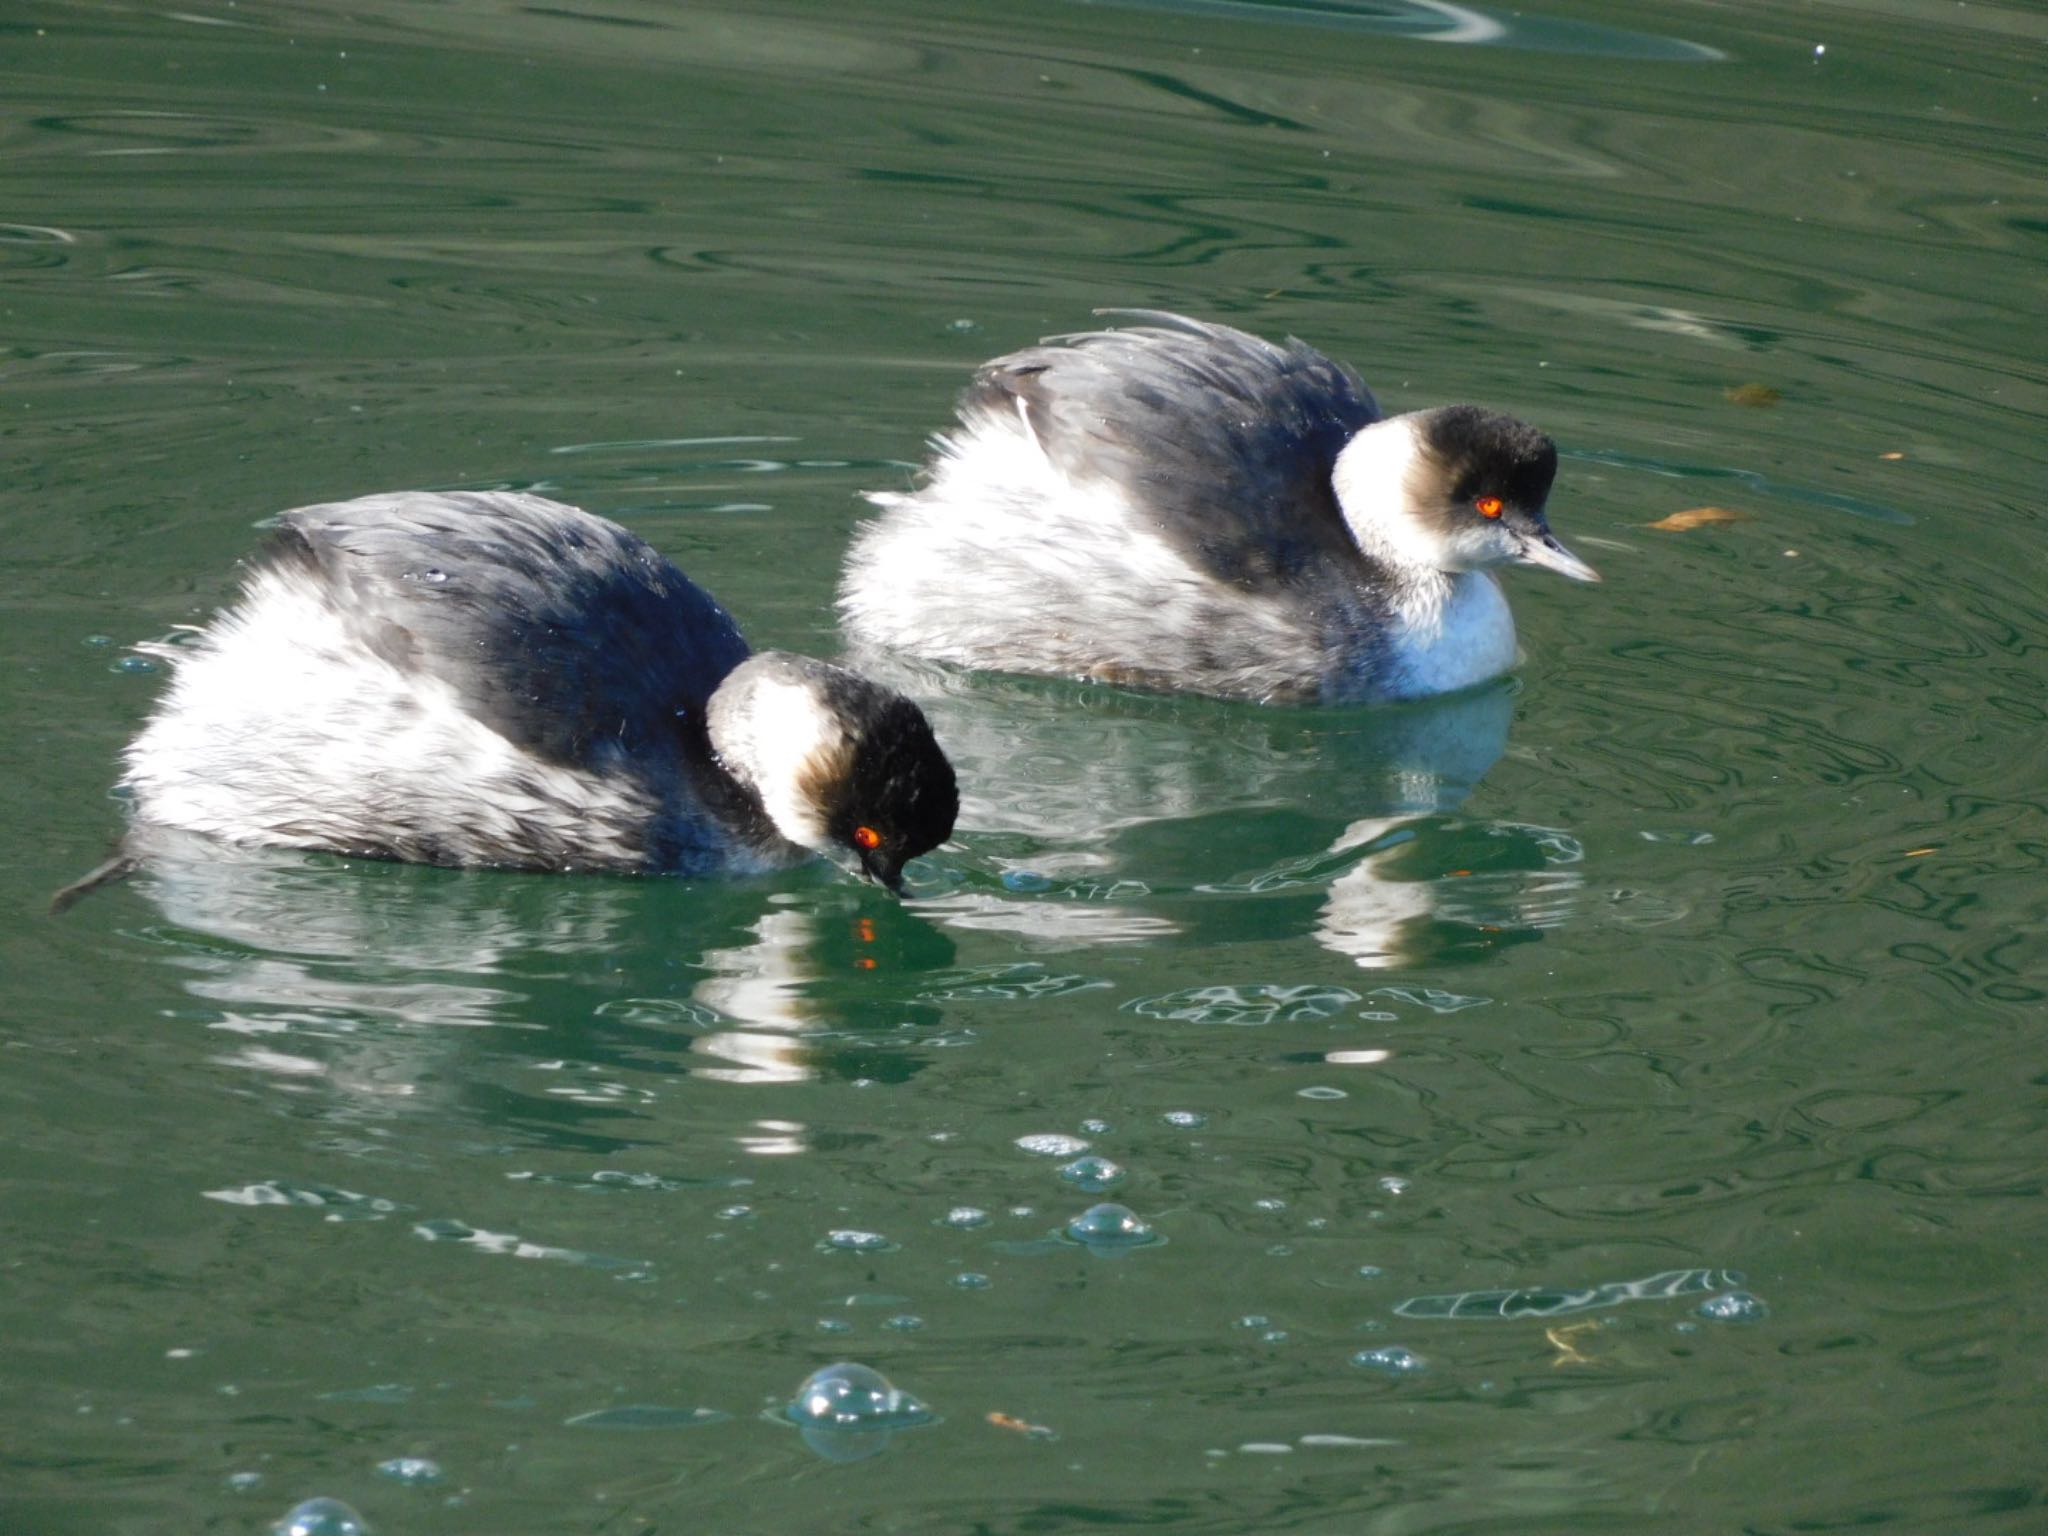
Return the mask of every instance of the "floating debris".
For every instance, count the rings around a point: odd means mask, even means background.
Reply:
[[[1773,387],[1757,382],[1748,382],[1726,388],[1723,392],[1724,396],[1730,403],[1747,408],[1759,409],[1770,408],[1780,403],[1783,397],[1780,391]]]
[[[1597,1362],[1580,1351],[1574,1341],[1577,1335],[1598,1329],[1601,1325],[1590,1321],[1545,1329],[1546,1340],[1560,1353],[1551,1361],[1552,1367],[1568,1365],[1589,1365]]]
[[[1017,1417],[997,1411],[991,1411],[985,1416],[988,1423],[996,1427],[1040,1441],[1053,1441],[1058,1439],[1057,1434],[1048,1427],[1032,1423]]]
[[[1742,510],[1710,505],[1703,505],[1675,512],[1659,520],[1646,525],[1649,529],[1659,531],[1682,532],[1705,526],[1754,520],[1754,514]]]
[[[1638,1301],[1664,1300],[1710,1292],[1742,1282],[1739,1272],[1708,1269],[1665,1271],[1639,1280],[1618,1282],[1572,1291],[1547,1289],[1492,1290],[1414,1297],[1400,1302],[1391,1310],[1400,1317],[1438,1320],[1505,1319],[1556,1317]]]

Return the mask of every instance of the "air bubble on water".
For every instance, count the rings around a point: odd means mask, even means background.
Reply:
[[[1069,1221],[1063,1230],[1064,1237],[1098,1254],[1115,1255],[1132,1249],[1165,1241],[1151,1227],[1127,1207],[1111,1202],[1104,1202],[1091,1207]]]
[[[895,1387],[887,1378],[868,1366],[844,1361],[821,1368],[805,1380],[779,1417],[799,1428],[807,1445],[825,1459],[844,1462],[862,1459],[882,1451],[893,1433],[935,1422],[936,1416],[923,1402]]]
[[[272,1536],[367,1536],[368,1527],[350,1506],[336,1499],[316,1496],[297,1505],[271,1527]]]
[[[84,638],[82,643],[88,647],[101,648],[111,646],[114,642],[112,637],[104,634],[93,634]]]
[[[1417,1374],[1425,1369],[1424,1359],[1410,1350],[1398,1345],[1384,1345],[1358,1352],[1352,1356],[1352,1364],[1392,1376],[1405,1376]]]
[[[1271,1320],[1268,1316],[1261,1314],[1251,1314],[1240,1317],[1237,1321],[1236,1326],[1243,1329],[1262,1329],[1270,1326]]]
[[[1342,1100],[1348,1097],[1348,1093],[1344,1090],[1331,1086],[1316,1085],[1300,1089],[1297,1096],[1307,1099],[1326,1101]]]
[[[1410,1180],[1399,1176],[1387,1175],[1378,1180],[1378,1187],[1389,1195],[1398,1196],[1403,1194],[1410,1188]]]
[[[1276,1197],[1262,1197],[1253,1202],[1254,1208],[1262,1212],[1275,1213],[1286,1210],[1287,1204],[1286,1200]]]
[[[236,1472],[228,1475],[225,1482],[229,1490],[237,1493],[250,1491],[260,1486],[264,1480],[261,1472],[250,1470]]]
[[[1752,1293],[1739,1290],[1708,1298],[1696,1308],[1697,1315],[1712,1321],[1749,1323],[1762,1321],[1769,1313],[1765,1303]]]
[[[1122,1182],[1126,1176],[1125,1170],[1112,1160],[1094,1155],[1087,1155],[1062,1165],[1058,1171],[1060,1177],[1070,1185],[1090,1193],[1102,1192]]]
[[[966,1290],[982,1290],[990,1288],[992,1284],[990,1277],[980,1272],[962,1272],[954,1277],[951,1283],[956,1288]]]
[[[852,1325],[844,1320],[831,1318],[824,1318],[817,1321],[816,1326],[819,1331],[831,1333],[850,1333],[853,1329]]]
[[[744,1203],[721,1208],[716,1214],[717,1219],[724,1221],[733,1221],[743,1219],[754,1215],[754,1208]]]
[[[1164,1123],[1178,1129],[1201,1129],[1208,1125],[1208,1117],[1200,1112],[1189,1110],[1168,1111],[1161,1117]]]
[[[1018,1137],[1013,1145],[1030,1154],[1053,1157],[1073,1157],[1088,1150],[1089,1143],[1078,1137],[1057,1133],[1042,1133]]]
[[[1091,1135],[1106,1135],[1111,1133],[1113,1129],[1111,1122],[1100,1118],[1092,1117],[1081,1121],[1081,1129]]]
[[[1005,888],[1016,893],[1035,893],[1051,889],[1052,881],[1047,876],[1028,869],[1014,869],[1002,873],[1001,882]]]
[[[837,1251],[861,1254],[875,1254],[894,1251],[898,1246],[881,1234],[857,1229],[836,1229],[828,1233],[820,1248],[825,1251]]]
[[[408,1486],[421,1486],[440,1482],[444,1476],[443,1470],[437,1462],[427,1458],[406,1456],[388,1459],[378,1464],[375,1469],[378,1475]]]
[[[1358,1266],[1356,1273],[1362,1278],[1378,1278],[1384,1274],[1384,1270],[1379,1266],[1367,1264]]]
[[[957,1230],[969,1230],[989,1225],[992,1220],[990,1213],[983,1209],[970,1206],[958,1206],[949,1210],[943,1220],[943,1224]]]
[[[925,1322],[923,1318],[914,1314],[901,1314],[884,1320],[882,1327],[887,1330],[902,1333],[918,1331],[924,1328]]]
[[[119,674],[151,674],[160,670],[160,664],[153,658],[139,655],[126,655],[110,663],[109,670]]]

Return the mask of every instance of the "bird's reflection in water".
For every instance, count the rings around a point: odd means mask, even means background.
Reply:
[[[923,702],[961,772],[965,853],[953,859],[983,877],[917,903],[917,910],[952,929],[995,931],[1042,950],[1173,939],[1197,944],[1271,927],[1277,918],[1236,901],[1226,908],[1188,898],[1206,894],[1286,900],[1324,893],[1307,930],[1325,947],[1374,970],[1471,955],[1535,937],[1566,920],[1579,882],[1577,843],[1561,830],[1461,820],[1454,814],[1505,752],[1518,688],[1511,681],[1405,706],[1334,709],[1271,708],[1034,680],[973,677],[898,661],[893,679]]]
[[[619,1135],[649,1094],[680,1075],[716,1082],[779,1083],[820,1075],[898,1077],[916,1065],[874,1041],[875,997],[887,995],[891,1028],[936,1023],[930,1005],[897,1006],[891,973],[946,968],[954,959],[953,942],[891,898],[821,868],[772,881],[680,881],[444,870],[279,851],[241,850],[182,833],[153,836],[133,888],[155,906],[157,918],[134,933],[165,951],[210,1029],[238,1039],[214,1059],[262,1075],[283,1092],[329,1091],[340,1114],[399,1114],[408,1103],[463,1104],[552,1136]]]
[[[804,1053],[802,1035],[828,1022],[828,1008],[814,997],[814,985],[822,975],[812,951],[817,929],[810,913],[785,907],[767,912],[751,927],[748,943],[708,950],[701,963],[711,974],[696,985],[692,996],[716,1015],[750,1027],[710,1029],[694,1037],[691,1049],[715,1063],[696,1066],[697,1074],[713,1080],[755,1084],[805,1080],[815,1074]]]
[[[1359,861],[1332,881],[1314,931],[1319,943],[1370,970],[1402,968],[1423,955],[1442,957],[1526,941],[1565,923],[1584,878],[1575,866],[1584,856],[1576,840],[1559,830],[1502,823],[1463,825],[1436,818],[1364,818],[1348,827],[1331,851],[1364,850]],[[1448,861],[1440,855],[1430,863],[1431,850],[1441,843],[1449,856],[1469,858],[1489,841],[1499,846],[1498,868],[1436,867]]]

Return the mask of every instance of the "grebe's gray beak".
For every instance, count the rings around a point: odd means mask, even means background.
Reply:
[[[1596,570],[1565,548],[1557,538],[1546,529],[1542,533],[1523,538],[1516,562],[1549,570],[1571,579],[1584,582],[1599,582],[1601,578]]]

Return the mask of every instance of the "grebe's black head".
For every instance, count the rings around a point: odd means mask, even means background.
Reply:
[[[907,698],[859,679],[863,693],[848,701],[848,714],[860,725],[827,822],[828,833],[838,845],[852,849],[864,874],[900,895],[904,863],[942,844],[951,834],[960,805],[955,775],[920,708]]]
[[[1557,470],[1557,449],[1545,434],[1515,418],[1467,404],[1420,411],[1383,420],[1359,431],[1339,455],[1334,480],[1346,519],[1368,553],[1399,566],[1456,573],[1514,563],[1541,567],[1579,581],[1598,581],[1597,572],[1561,545],[1547,523],[1546,504]]]
[[[747,659],[721,683],[706,714],[712,747],[730,774],[754,792],[772,824],[785,839],[845,864],[849,852],[859,873],[901,895],[903,865],[950,837],[960,803],[955,775],[920,708],[905,696],[839,666],[788,653],[764,652]]]

